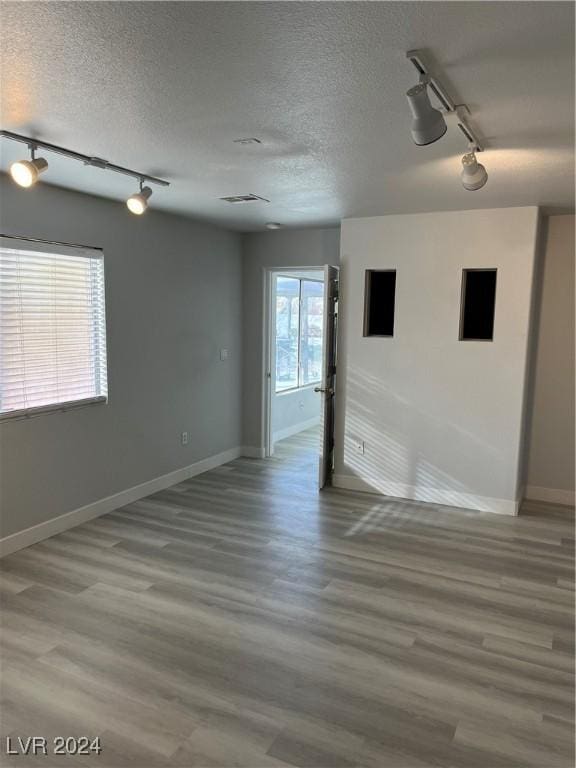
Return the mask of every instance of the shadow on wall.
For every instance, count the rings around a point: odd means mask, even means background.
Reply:
[[[503,474],[501,479],[505,481],[503,454],[497,447],[484,442],[455,423],[440,421],[417,408],[406,399],[392,392],[379,380],[365,370],[349,371],[346,382],[346,412],[344,428],[344,472],[358,479],[371,490],[377,493],[400,498],[407,498],[484,511],[495,511],[488,498],[483,502],[478,490],[466,485],[445,468],[434,463],[418,447],[423,440],[411,441],[409,435],[442,435],[442,441],[465,460],[473,455],[474,462],[493,473],[495,468]],[[376,410],[365,405],[371,402],[381,402],[386,413],[394,412],[394,420],[383,425]],[[362,437],[369,449],[363,456],[358,453],[356,436]]]

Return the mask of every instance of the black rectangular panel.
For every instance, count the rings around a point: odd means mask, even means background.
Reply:
[[[461,315],[460,328],[460,340],[493,340],[495,307],[496,283],[497,269],[464,269],[463,274]]]
[[[396,270],[381,271],[377,270],[366,270],[365,295],[364,336],[393,336],[394,325]]]

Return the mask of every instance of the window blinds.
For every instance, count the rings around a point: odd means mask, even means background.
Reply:
[[[20,416],[39,410],[50,410],[70,405],[107,400],[107,383],[103,254],[100,250],[30,241],[18,238],[0,237],[0,418]]]

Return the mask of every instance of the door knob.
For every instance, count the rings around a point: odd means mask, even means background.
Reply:
[[[317,393],[324,393],[329,395],[333,395],[334,394],[334,390],[330,387],[326,388],[320,387],[314,387],[314,392]]]

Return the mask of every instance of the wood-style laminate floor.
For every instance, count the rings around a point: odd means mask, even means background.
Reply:
[[[343,768],[519,768],[572,768],[574,761],[573,517],[564,509],[530,503],[517,518],[394,501],[361,494],[316,490],[316,436],[313,431],[283,442],[270,460],[240,459],[5,558],[1,566],[3,615],[2,750],[7,736],[101,736],[100,757],[2,757],[2,764],[18,766],[211,766]]]

